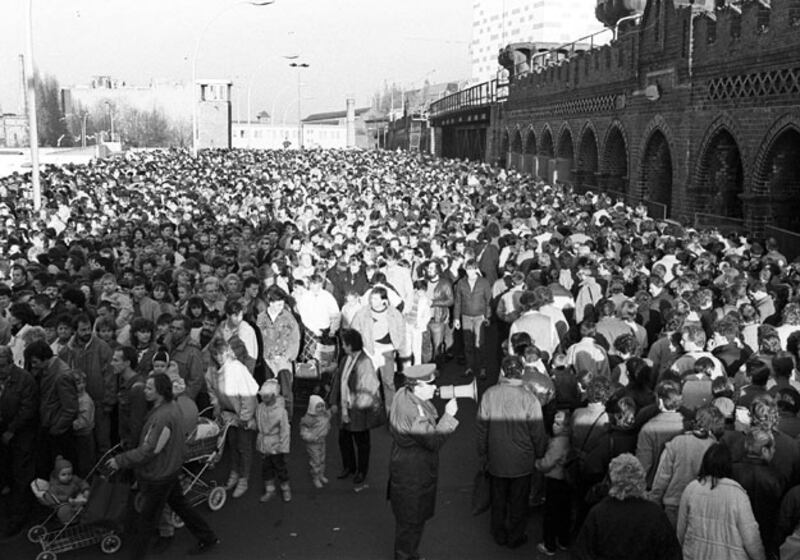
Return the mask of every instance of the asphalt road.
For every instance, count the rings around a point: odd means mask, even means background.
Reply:
[[[202,557],[210,560],[261,558],[295,560],[392,560],[394,521],[386,495],[391,437],[386,427],[373,430],[371,462],[367,489],[356,493],[350,480],[336,480],[341,464],[335,430],[329,435],[327,469],[330,484],[320,491],[314,488],[309,477],[305,451],[297,433],[298,416],[293,423],[292,448],[288,462],[293,494],[293,501],[285,505],[277,498],[267,504],[260,504],[260,460],[255,463],[249,492],[237,500],[230,499],[220,511],[210,512],[205,505],[198,506],[223,541],[219,548]],[[540,511],[532,510],[529,522],[529,543],[513,551],[496,545],[489,534],[489,513],[472,517],[470,510],[472,480],[477,468],[474,438],[475,403],[461,398],[457,416],[460,422],[458,429],[441,451],[437,508],[435,517],[427,523],[420,550],[428,560],[536,559],[546,557],[535,550],[540,538]],[[34,559],[41,548],[28,542],[24,535],[0,543],[0,560]],[[172,547],[162,558],[181,558],[194,541],[186,529],[179,529]],[[58,558],[88,560],[107,558],[96,546],[62,554]],[[460,376],[461,367],[452,362],[446,366],[440,380],[445,383],[469,381]],[[223,484],[228,473],[224,459],[210,474]],[[114,556],[125,558],[124,548]],[[496,375],[496,367],[490,370],[490,379]],[[555,558],[567,558],[568,554],[562,553]]]

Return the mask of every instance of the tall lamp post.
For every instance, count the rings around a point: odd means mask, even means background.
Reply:
[[[24,60],[27,86],[28,104],[28,113],[29,143],[31,155],[32,171],[31,175],[32,183],[32,196],[34,211],[40,210],[42,203],[39,162],[37,114],[35,68],[33,53],[33,0],[28,0],[27,29],[27,55]]]
[[[242,5],[248,5],[256,7],[261,7],[273,4],[275,0],[256,1],[250,0],[243,0],[227,6],[218,12],[208,20],[197,38],[192,59],[192,81],[190,89],[192,96],[192,152],[193,156],[197,156],[199,131],[198,128],[198,103],[195,95],[196,91],[197,73],[197,60],[203,36],[213,23],[223,14],[237,6]]]
[[[297,69],[297,80],[298,112],[298,147],[302,150],[304,146],[303,136],[302,113],[301,69],[310,67],[309,63],[301,63],[293,62],[289,64],[289,66]]]

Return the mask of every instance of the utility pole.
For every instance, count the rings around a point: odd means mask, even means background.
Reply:
[[[297,86],[298,108],[298,147],[302,150],[304,146],[303,135],[302,112],[302,96],[301,69],[311,66],[307,63],[298,63],[294,62],[289,64],[290,67],[297,69]]]
[[[25,59],[25,66],[28,95],[28,118],[29,140],[32,168],[31,176],[32,182],[32,197],[34,210],[38,212],[42,204],[42,197],[40,179],[38,140],[38,124],[36,110],[36,88],[35,69],[33,55],[33,0],[28,0],[27,29],[27,55]]]

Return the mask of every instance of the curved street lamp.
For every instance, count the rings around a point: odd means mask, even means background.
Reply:
[[[276,0],[255,1],[253,0],[243,0],[227,6],[212,16],[207,22],[198,36],[195,47],[192,60],[192,81],[191,85],[192,101],[192,152],[193,156],[197,156],[198,142],[198,100],[196,99],[197,65],[197,60],[203,36],[213,23],[222,15],[237,6],[242,5],[249,5],[255,7],[262,7],[274,4]]]
[[[301,81],[301,69],[310,67],[309,63],[302,62],[300,63],[296,62],[292,62],[288,66],[297,69],[297,88],[298,104],[297,108],[298,112],[298,147],[301,151],[304,146],[303,132],[302,115],[301,106],[302,108],[302,95],[301,90],[302,86]]]

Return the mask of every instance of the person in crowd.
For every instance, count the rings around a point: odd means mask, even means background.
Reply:
[[[533,342],[538,348],[552,356],[559,346],[560,340],[555,320],[550,316],[540,311],[544,301],[541,292],[526,291],[521,295],[520,302],[521,315],[512,324],[509,331],[510,337],[519,332],[524,332],[528,334]]]
[[[287,303],[288,296],[284,290],[277,286],[272,286],[265,292],[265,301],[258,309],[256,323],[261,333],[264,351],[264,358],[271,377],[278,379],[281,394],[290,420],[293,412],[293,363],[298,357],[301,339],[299,326]]]
[[[684,431],[684,416],[678,410],[682,403],[680,386],[672,381],[661,381],[656,390],[659,413],[645,423],[639,432],[636,449],[636,455],[645,470],[648,489],[652,484],[663,449],[667,442]]]
[[[498,545],[516,548],[527,542],[526,526],[528,501],[534,462],[544,455],[547,443],[541,406],[535,395],[524,387],[521,379],[524,373],[522,361],[518,356],[508,356],[503,360],[500,381],[485,392],[481,399],[476,427],[479,463],[484,464],[491,477],[492,493],[491,533]]]
[[[371,443],[369,431],[385,423],[386,417],[380,394],[380,381],[371,360],[363,350],[363,341],[359,332],[352,329],[344,329],[341,333],[342,346],[345,356],[344,360],[332,378],[328,401],[332,414],[338,417],[339,423],[338,443],[344,470],[336,477],[343,480],[352,476],[356,488],[362,487],[369,471]]]
[[[290,432],[288,416],[283,399],[279,394],[281,385],[274,379],[268,379],[259,390],[259,395],[262,400],[256,408],[256,421],[258,432],[256,443],[256,448],[262,456],[262,479],[264,486],[264,493],[259,500],[262,504],[270,501],[276,493],[276,479],[280,487],[281,497],[284,502],[290,502],[292,498],[288,469],[286,463],[286,457],[290,449]]]
[[[8,346],[0,346],[0,473],[0,477],[8,489],[8,519],[6,525],[1,529],[3,537],[11,537],[16,535],[23,529],[31,512],[32,498],[28,485],[33,480],[35,471],[35,451],[36,433],[39,417],[39,395],[34,377],[25,370],[15,365],[12,349]]]
[[[390,413],[390,429],[393,440],[389,467],[390,473],[388,494],[395,520],[394,560],[411,560],[419,558],[418,550],[426,521],[434,515],[438,474],[439,450],[459,424],[455,416],[459,408],[455,398],[449,400],[441,417],[431,402],[435,392],[435,366],[430,364],[408,367],[405,373],[406,385],[397,392]]]
[[[609,469],[610,484],[607,497],[591,509],[576,539],[572,554],[577,560],[588,560],[600,558],[628,559],[632,560],[646,558],[669,560],[678,560],[682,558],[680,546],[674,530],[664,512],[656,505],[646,499],[645,470],[633,454],[625,453],[612,460]]]
[[[747,494],[740,484],[733,479],[731,453],[725,444],[715,443],[705,451],[697,479],[690,482],[681,496],[678,514],[677,535],[682,547],[683,559],[696,560],[711,558],[726,558],[746,560],[765,560],[766,556],[756,520]]]
[[[78,411],[72,425],[76,450],[77,461],[75,471],[79,476],[86,477],[94,465],[96,455],[95,436],[95,403],[87,392],[86,381],[86,374],[78,370],[73,370],[75,381],[78,406]]]
[[[256,434],[256,414],[258,387],[249,370],[237,359],[231,346],[225,338],[219,337],[212,340],[209,349],[212,361],[206,373],[206,384],[214,411],[214,417],[219,419],[228,426],[227,439],[226,443],[231,465],[230,473],[225,486],[235,499],[243,496],[248,488]],[[238,306],[241,314],[241,304],[236,300],[229,304]]]
[[[184,458],[185,438],[181,428],[181,414],[174,400],[171,381],[166,374],[157,374],[146,380],[145,394],[152,407],[135,448],[124,452],[109,459],[107,465],[111,470],[134,469],[142,498],[131,555],[134,559],[144,558],[166,503],[180,518],[198,542],[190,552],[205,552],[217,546],[220,540],[202,516],[186,500],[178,477]]]
[[[111,365],[117,377],[118,389],[117,399],[118,405],[118,432],[120,443],[123,449],[133,449],[137,443],[148,412],[147,400],[144,392],[146,376],[137,370],[137,354],[134,348],[126,345],[115,350],[112,355]],[[165,361],[169,361],[165,354]]]
[[[326,440],[331,424],[331,415],[325,404],[324,399],[318,395],[310,395],[306,414],[302,418],[300,424],[300,438],[304,441],[309,460],[310,472],[313,484],[317,488],[321,488],[329,481],[325,475],[326,453]]]
[[[537,545],[537,550],[547,556],[555,556],[557,548],[564,550],[568,548],[571,538],[571,508],[572,498],[570,485],[565,479],[564,465],[567,461],[569,450],[569,428],[566,412],[558,411],[554,418],[552,428],[552,436],[549,440],[545,455],[535,461],[535,468],[545,474],[545,505],[542,517],[542,525],[543,541]]]
[[[610,380],[610,367],[607,352],[596,340],[596,326],[594,322],[589,319],[580,323],[580,341],[570,346],[567,350],[566,355],[568,363],[577,371],[584,371],[588,372],[593,376],[600,376]]]
[[[432,312],[432,317],[428,327],[432,348],[432,361],[445,359],[450,349],[446,347],[447,332],[451,318],[450,310],[454,303],[453,286],[449,279],[442,275],[442,265],[436,260],[432,260],[425,266],[425,277],[428,283],[428,295],[431,302]],[[387,407],[392,404],[387,400]]]
[[[687,485],[698,476],[704,455],[708,448],[718,442],[724,431],[724,417],[717,407],[709,406],[697,411],[691,431],[677,436],[667,442],[660,457],[649,495],[650,500],[663,505],[666,514],[673,526],[677,526],[677,519],[681,496]]]
[[[395,363],[397,356],[397,351],[405,347],[405,323],[401,312],[390,305],[387,291],[379,286],[371,290],[368,305],[359,310],[353,319],[352,328],[359,332],[363,341],[363,349],[373,362],[374,366],[380,373],[381,384],[383,391],[384,402],[388,414],[395,394]]]
[[[219,325],[218,332],[220,337],[232,347],[238,361],[246,366],[251,375],[254,374],[258,355],[258,342],[255,330],[244,318],[244,307],[240,301],[232,298],[225,303],[225,313],[226,319]]]
[[[170,359],[178,364],[180,376],[185,380],[187,395],[198,402],[198,406],[205,405],[202,398],[199,399],[201,393],[204,389],[204,374],[203,361],[200,349],[190,336],[190,319],[186,316],[179,316],[172,319],[170,326],[169,351]]]
[[[479,275],[478,263],[474,260],[468,260],[464,266],[466,276],[455,283],[454,291],[453,328],[462,331],[467,368],[463,374],[468,376],[476,371],[478,379],[486,379],[486,327],[488,327],[491,315],[491,287],[486,279]]]

